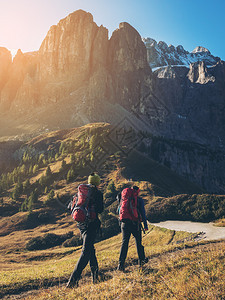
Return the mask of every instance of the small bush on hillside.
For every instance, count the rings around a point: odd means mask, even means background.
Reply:
[[[120,232],[120,228],[119,223],[117,218],[113,216],[106,210],[104,210],[104,212],[100,215],[100,219],[102,224],[102,230],[100,235],[100,239],[104,239],[109,238],[115,235]]]
[[[66,240],[62,245],[65,247],[74,247],[82,245],[82,240],[79,236],[75,236],[71,238]]]
[[[28,217],[27,215],[27,220],[26,224],[27,228],[33,228],[39,225],[43,224],[47,224],[54,221],[56,219],[48,212],[40,212],[36,211],[32,212],[33,211],[29,212]]]
[[[46,249],[60,245],[66,240],[72,237],[73,236],[73,232],[72,231],[62,235],[58,235],[51,233],[46,234],[43,236],[39,236],[31,239],[26,245],[26,249],[30,251],[37,250],[41,250]]]

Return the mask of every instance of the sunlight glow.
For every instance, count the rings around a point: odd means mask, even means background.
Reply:
[[[18,49],[9,49],[9,51],[10,51],[12,56],[12,60],[13,60],[17,53]]]

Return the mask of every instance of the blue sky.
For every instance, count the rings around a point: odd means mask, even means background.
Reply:
[[[120,22],[126,21],[136,28],[142,37],[152,37],[158,41],[162,40],[169,44],[177,45],[182,44],[186,50],[191,51],[197,46],[203,46],[209,49],[213,55],[218,56],[225,60],[225,0],[216,0],[212,1],[208,0],[140,0],[116,0],[112,1],[104,0],[8,0],[0,0],[0,46],[10,49],[16,49],[20,48],[24,51],[37,50],[51,25],[57,24],[59,20],[65,17],[70,13],[78,9],[83,9],[93,14],[94,19],[98,26],[102,24],[109,29],[110,34],[117,28]]]

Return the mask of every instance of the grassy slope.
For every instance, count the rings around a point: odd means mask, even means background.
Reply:
[[[53,299],[73,299],[79,296],[82,300],[86,293],[90,299],[94,294],[98,299],[100,291],[103,298],[122,298],[129,297],[133,298],[144,297],[145,294],[159,300],[159,290],[164,300],[169,295],[174,299],[182,297],[178,292],[179,284],[175,286],[175,280],[181,271],[180,287],[185,284],[186,293],[192,286],[188,279],[194,272],[196,262],[202,267],[204,258],[212,264],[208,275],[202,271],[197,275],[194,289],[196,293],[202,290],[201,283],[211,276],[214,272],[219,274],[216,278],[220,284],[223,268],[221,269],[219,264],[224,258],[216,253],[217,246],[208,247],[202,256],[194,252],[188,253],[182,252],[185,257],[181,267],[177,268],[177,252],[171,257],[171,261],[168,265],[164,251],[176,249],[177,245],[173,245],[174,241],[190,235],[186,233],[175,233],[167,230],[153,229],[143,238],[148,257],[161,256],[162,260],[155,261],[154,272],[151,271],[151,261],[146,270],[147,274],[139,273],[133,264],[136,253],[133,241],[129,251],[128,264],[129,274],[117,274],[114,270],[118,260],[121,236],[119,235],[97,244],[100,266],[105,272],[105,281],[95,286],[90,285],[90,281],[84,277],[82,290],[66,292],[61,288],[57,288],[38,294],[37,298],[45,299],[49,297]],[[57,247],[47,250],[28,252],[24,250],[25,243],[31,238],[48,232],[61,234],[72,230],[77,231],[69,215],[65,215],[65,210],[58,206],[52,212],[55,216],[54,222],[44,225],[40,225],[34,229],[25,227],[27,213],[18,213],[10,217],[0,219],[0,246],[1,257],[0,266],[3,271],[0,276],[2,294],[45,286],[65,281],[68,277],[79,254],[76,248],[69,248]],[[201,193],[201,189],[172,172],[168,169],[134,151],[127,157],[120,155],[111,155],[104,164],[100,166],[98,170],[103,180],[100,188],[106,195],[105,201],[109,215],[114,213],[117,205],[114,201],[114,195],[107,190],[108,184],[114,182],[116,190],[120,190],[125,185],[135,184],[141,186],[141,194],[145,199],[147,204],[146,208],[162,197],[169,197],[182,193]],[[85,133],[94,127],[101,131],[107,128],[107,124],[94,124],[77,129],[60,131],[40,136],[27,143],[41,150],[58,147],[61,141],[78,140]],[[50,166],[54,174],[57,185],[56,190],[60,197],[72,195],[81,181],[86,179],[90,169],[82,170],[83,179],[79,177],[77,181],[69,183],[62,179],[59,170],[61,165],[62,157],[55,162],[51,163]],[[34,176],[29,178],[32,183],[45,172],[46,168],[42,168]],[[47,209],[42,205],[48,195],[43,194],[38,201],[45,211]],[[211,278],[206,285],[206,292],[210,289]],[[196,299],[192,294],[189,299]],[[68,163],[69,156],[64,157]],[[33,293],[30,299],[34,299],[35,295]],[[174,291],[179,294],[173,296]],[[216,293],[220,294],[219,287]],[[137,288],[141,283],[141,289]],[[197,277],[203,276],[201,280]],[[89,273],[88,269],[84,274]]]
[[[105,241],[99,242],[96,246],[98,258],[102,276],[101,282],[95,285],[91,284],[90,273],[89,266],[84,270],[79,289],[65,290],[64,284],[68,278],[80,253],[80,247],[66,249],[58,247],[50,251],[44,250],[34,252],[32,258],[26,253],[23,254],[19,268],[1,271],[1,295],[22,292],[32,289],[38,289],[38,292],[33,291],[32,295],[26,294],[26,299],[115,299],[115,298],[124,299],[127,297],[130,299],[144,298],[163,299],[200,299],[209,299],[213,294],[213,299],[221,299],[225,294],[223,286],[224,281],[225,261],[224,251],[225,249],[225,242],[210,243],[197,245],[194,241],[189,243],[176,245],[176,241],[188,236],[187,233],[179,232],[175,233],[168,230],[151,227],[149,231],[143,238],[146,254],[150,259],[149,263],[140,272],[137,265],[137,257],[135,243],[131,238],[127,261],[127,271],[124,275],[115,271],[118,261],[121,238],[120,234]]]

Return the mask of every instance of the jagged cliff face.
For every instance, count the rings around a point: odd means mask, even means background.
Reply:
[[[100,67],[106,65],[106,61],[108,37],[108,32],[106,28],[97,26],[93,21],[92,15],[83,11],[79,11],[60,21],[58,25],[51,27],[38,52],[33,54],[24,54],[19,50],[11,65],[9,72],[10,76],[1,90],[1,95],[0,108],[5,107],[14,111],[17,111],[16,107],[22,110],[31,110],[36,107],[51,103],[55,103],[61,100],[78,88]]]
[[[209,68],[204,61],[191,64],[190,68],[168,66],[152,72],[149,64],[146,47],[137,31],[127,23],[122,23],[108,40],[108,30],[102,26],[98,27],[94,22],[92,15],[81,10],[75,12],[59,22],[57,26],[52,25],[38,52],[23,54],[20,50],[12,62],[10,52],[6,49],[0,47],[0,136],[31,133],[35,135],[44,131],[74,127],[93,122],[103,121],[118,124],[127,116],[140,130],[150,132],[154,135],[173,140],[184,140],[190,143],[198,143],[215,151],[223,151],[225,143],[225,124],[224,120],[225,106],[225,69],[224,62],[218,62],[216,66]],[[177,151],[176,159],[170,148],[167,152],[160,153],[158,161],[167,165],[180,174],[185,175],[206,187],[210,181],[218,191],[222,191],[221,173],[218,169],[218,163],[214,162],[204,169],[204,162],[202,168],[197,168],[200,156],[189,153],[182,159],[182,150]],[[169,50],[183,57],[190,55],[180,46],[176,48],[169,47],[162,42],[157,45],[165,53]],[[211,56],[205,49],[197,48],[189,57]],[[208,179],[207,184],[205,179],[200,182],[197,179],[200,173],[200,169]],[[192,161],[190,171],[184,171],[189,161]],[[202,161],[207,162],[207,154]],[[216,60],[210,59],[212,65]]]
[[[183,67],[166,67],[155,72],[156,79],[154,85],[154,90],[157,96],[165,106],[167,113],[163,121],[157,123],[158,129],[162,136],[179,140],[186,140],[210,146],[216,148],[224,147],[225,143],[225,124],[224,120],[225,106],[225,66],[224,62],[219,62],[215,67],[207,68],[204,62],[191,64],[190,69]]]
[[[129,108],[134,105],[141,99],[143,95],[143,91],[150,88],[149,83],[151,80],[151,70],[148,65],[146,57],[146,50],[144,45],[137,31],[127,23],[120,23],[119,29],[113,32],[112,36],[109,42],[109,68],[113,78],[114,82],[114,94],[112,100],[117,102],[123,105],[124,107]]]
[[[162,105],[164,111],[164,115],[163,119],[158,118],[154,125],[158,136],[163,137],[159,140],[154,142],[144,139],[144,147],[143,151],[159,162],[169,167],[176,172],[203,187],[210,192],[225,193],[224,172],[225,164],[224,160],[225,152],[225,122],[224,118],[225,112],[225,62],[218,62],[216,66],[207,69],[205,62],[191,64],[190,68],[182,67],[168,67],[162,68],[154,72],[153,88],[155,96]],[[147,114],[148,109],[145,103],[142,103],[136,113],[143,112],[142,115],[146,122],[153,117]]]
[[[106,66],[108,41],[108,30],[102,26],[98,27],[94,22],[91,14],[81,11],[72,14],[59,22],[57,26],[52,26],[49,31],[40,48],[39,53],[40,62],[38,67],[39,77],[41,81],[46,81],[64,78],[68,79],[68,75],[72,76],[70,79],[74,84],[74,88],[80,85],[83,81],[88,79],[92,73],[96,71],[99,67]]]
[[[11,65],[12,59],[10,51],[9,52],[6,48],[0,47],[0,67],[1,65],[0,72],[0,89],[2,89],[2,88],[5,84],[8,79],[9,74],[8,72]]]
[[[224,157],[224,153],[223,149],[218,149],[214,150],[209,147],[190,142],[168,139],[151,137],[143,140],[139,150],[144,153],[149,157],[168,167],[180,175],[202,187],[209,193],[218,193],[225,194],[224,173],[225,164]]]
[[[80,106],[82,101],[87,105],[93,100],[114,102],[116,101],[125,105],[134,103],[140,95],[140,91],[147,78],[151,75],[151,71],[148,65],[146,57],[146,49],[137,31],[127,23],[120,24],[120,28],[114,32],[110,40],[108,40],[108,30],[102,26],[98,27],[94,22],[91,14],[80,10],[75,12],[59,22],[58,25],[51,27],[38,52],[33,54],[23,54],[20,50],[9,67],[9,77],[5,84],[1,90],[0,111],[4,109],[8,109],[16,113],[27,110],[32,111],[32,109],[53,103],[58,103],[64,99],[74,94],[73,100]],[[85,91],[80,91],[78,96],[75,95],[79,89],[85,88]]]

